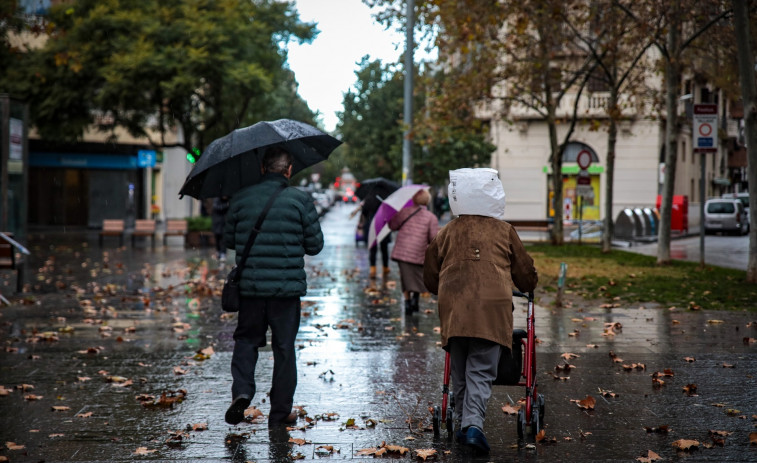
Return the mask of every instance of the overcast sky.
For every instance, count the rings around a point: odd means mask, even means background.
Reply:
[[[295,73],[295,77],[299,84],[299,93],[307,102],[312,110],[320,111],[325,128],[329,131],[334,130],[338,119],[336,113],[342,110],[343,94],[355,83],[356,77],[354,72],[358,69],[358,62],[366,55],[370,55],[371,59],[380,59],[385,62],[395,62],[399,60],[404,50],[404,34],[391,30],[386,30],[372,19],[371,9],[360,0],[295,0],[301,21],[317,23],[317,28],[321,31],[312,44],[298,45],[290,44],[288,57],[290,67]]]

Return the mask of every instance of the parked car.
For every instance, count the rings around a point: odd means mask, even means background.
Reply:
[[[704,230],[705,234],[719,232],[734,232],[739,235],[748,233],[749,229],[749,225],[746,212],[741,201],[737,199],[725,199],[724,198],[707,200],[704,209]]]
[[[739,193],[731,193],[723,194],[720,198],[727,199],[738,199],[742,204],[746,212],[747,216],[747,223],[750,223],[750,217],[749,196],[749,192],[741,192]]]

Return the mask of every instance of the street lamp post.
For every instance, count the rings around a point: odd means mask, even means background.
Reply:
[[[402,178],[402,184],[407,185],[412,183],[412,144],[411,133],[412,135],[413,89],[414,59],[413,60],[414,42],[413,38],[414,26],[414,0],[407,0],[406,9],[406,41],[405,64],[404,99],[404,117],[405,131],[403,137]]]

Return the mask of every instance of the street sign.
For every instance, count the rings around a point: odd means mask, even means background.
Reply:
[[[582,170],[587,170],[590,165],[592,160],[592,156],[590,151],[583,149],[577,154],[576,161],[578,165]]]
[[[718,106],[715,104],[695,104],[693,110],[693,148],[695,152],[716,152],[718,144],[717,132],[718,128]]]
[[[591,183],[591,179],[589,175],[587,170],[583,169],[579,172],[579,173],[577,177],[577,185],[590,185]]]
[[[139,150],[138,152],[137,163],[138,167],[154,167],[156,162],[156,150]]]

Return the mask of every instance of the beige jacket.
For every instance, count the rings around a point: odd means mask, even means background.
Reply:
[[[446,348],[449,338],[458,336],[482,338],[510,347],[512,343],[513,320],[512,307],[512,291],[516,288],[524,293],[535,290],[538,278],[532,259],[526,251],[514,228],[508,223],[497,219],[483,216],[465,215],[454,219],[441,230],[427,248],[424,267],[424,282],[429,291],[438,295],[438,310],[441,323],[442,346]]]

